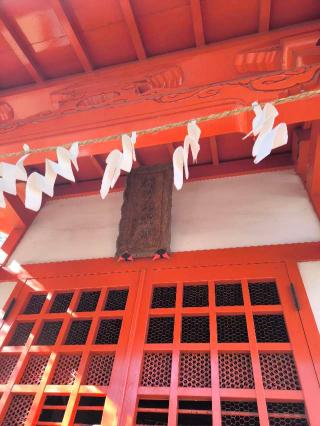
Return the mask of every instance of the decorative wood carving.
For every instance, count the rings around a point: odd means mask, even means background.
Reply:
[[[222,108],[233,108],[249,104],[258,98],[261,102],[270,101],[270,93],[273,99],[311,89],[318,85],[320,70],[320,65],[303,66],[294,70],[268,73],[248,77],[232,81],[202,85],[195,87],[183,87],[155,89],[143,91],[143,82],[132,91],[125,92],[125,90],[113,91],[108,94],[104,92],[83,96],[80,100],[68,95],[63,104],[59,109],[43,112],[21,119],[0,122],[0,134],[6,133],[28,124],[38,124],[45,121],[52,120],[80,112],[93,110],[97,111],[102,110],[104,116],[107,109],[109,121],[113,120],[113,114],[117,115],[117,109],[137,106],[138,115],[140,119],[144,109],[143,118],[148,118],[161,114],[161,104],[167,113],[168,106],[172,106],[172,112],[177,113],[188,108],[191,112],[192,108],[196,103],[198,110],[201,105],[209,106],[213,109],[212,113]],[[121,114],[121,120],[136,118],[131,109],[129,115]]]
[[[172,201],[173,173],[171,164],[169,165],[158,165],[150,167],[142,167],[132,170],[128,177],[123,201],[117,246],[116,256],[121,256],[125,253],[129,253],[134,258],[147,257],[151,257],[161,248],[170,251],[171,227],[171,211]]]

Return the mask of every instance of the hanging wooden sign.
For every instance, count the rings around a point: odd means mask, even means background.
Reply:
[[[130,255],[134,258],[147,257],[153,257],[158,250],[163,249],[170,252],[171,228],[171,214],[173,179],[172,165],[158,165],[149,167],[140,167],[131,171],[128,177],[123,201],[117,246],[116,257],[126,256]]]

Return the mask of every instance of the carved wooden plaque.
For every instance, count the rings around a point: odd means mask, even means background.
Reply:
[[[171,213],[172,201],[173,173],[171,164],[169,165],[159,165],[148,167],[140,167],[131,171],[127,179],[126,188],[124,192],[124,199],[122,207],[116,256],[120,256],[127,252],[135,258],[153,256],[160,249],[165,249],[170,252],[171,228]]]

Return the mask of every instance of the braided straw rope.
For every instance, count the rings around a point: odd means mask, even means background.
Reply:
[[[251,111],[253,109],[251,105],[235,109],[228,110],[206,116],[195,118],[197,123],[218,120],[223,118],[237,115]],[[316,96],[320,94],[320,89],[316,89],[314,90],[301,92],[301,93],[277,99],[271,102],[272,104],[277,105],[296,101]],[[137,136],[152,134],[171,129],[186,126],[190,121],[190,119],[159,126],[143,130],[137,131]],[[78,142],[79,146],[85,146],[107,142],[120,139],[122,135],[118,134],[119,135],[113,135],[96,138],[88,139]],[[28,153],[40,153],[54,151],[56,150],[57,146],[49,146],[49,147],[29,149]],[[19,152],[15,152],[0,154],[0,158],[5,158],[16,157],[25,154],[24,150]],[[68,148],[72,145],[72,142],[60,145],[61,147]]]

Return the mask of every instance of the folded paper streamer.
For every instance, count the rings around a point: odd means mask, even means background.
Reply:
[[[253,157],[255,157],[254,161],[255,165],[265,158],[271,153],[272,149],[285,145],[288,141],[288,133],[286,123],[280,123],[273,129],[275,119],[279,114],[276,108],[270,103],[266,103],[262,110],[258,102],[254,102],[252,106],[255,113],[255,117],[252,122],[252,129],[243,139],[243,140],[251,135],[258,136],[254,144],[252,152]]]
[[[46,158],[45,165],[45,174],[44,176],[37,172],[31,173],[27,180],[26,189],[25,207],[34,211],[39,211],[42,203],[42,192],[51,197],[54,195],[54,187],[57,176],[61,176],[70,181],[75,182],[72,166],[72,163],[78,172],[78,167],[77,160],[79,152],[78,143],[73,143],[69,150],[59,146],[56,151],[58,163]]]
[[[122,170],[129,173],[132,169],[133,161],[136,161],[135,149],[134,146],[136,142],[136,132],[132,132],[131,137],[126,134],[122,135],[122,144],[123,152],[116,149],[110,152],[106,159],[106,166],[102,181],[100,192],[102,199],[105,199],[110,189],[114,187],[119,177]]]
[[[177,190],[181,190],[183,183],[183,175],[184,173],[187,180],[189,177],[188,161],[189,151],[189,146],[191,149],[194,164],[197,160],[197,157],[200,150],[200,146],[199,142],[201,131],[194,119],[188,123],[187,127],[188,133],[184,140],[184,145],[176,148],[173,154],[174,184]]]
[[[30,154],[26,154],[19,159],[16,164],[0,163],[0,208],[6,208],[6,203],[4,195],[4,191],[5,192],[12,195],[17,195],[16,182],[17,180],[22,181],[27,181],[27,172],[23,164],[25,160]],[[24,145],[23,148],[26,153],[29,149],[28,145]]]

